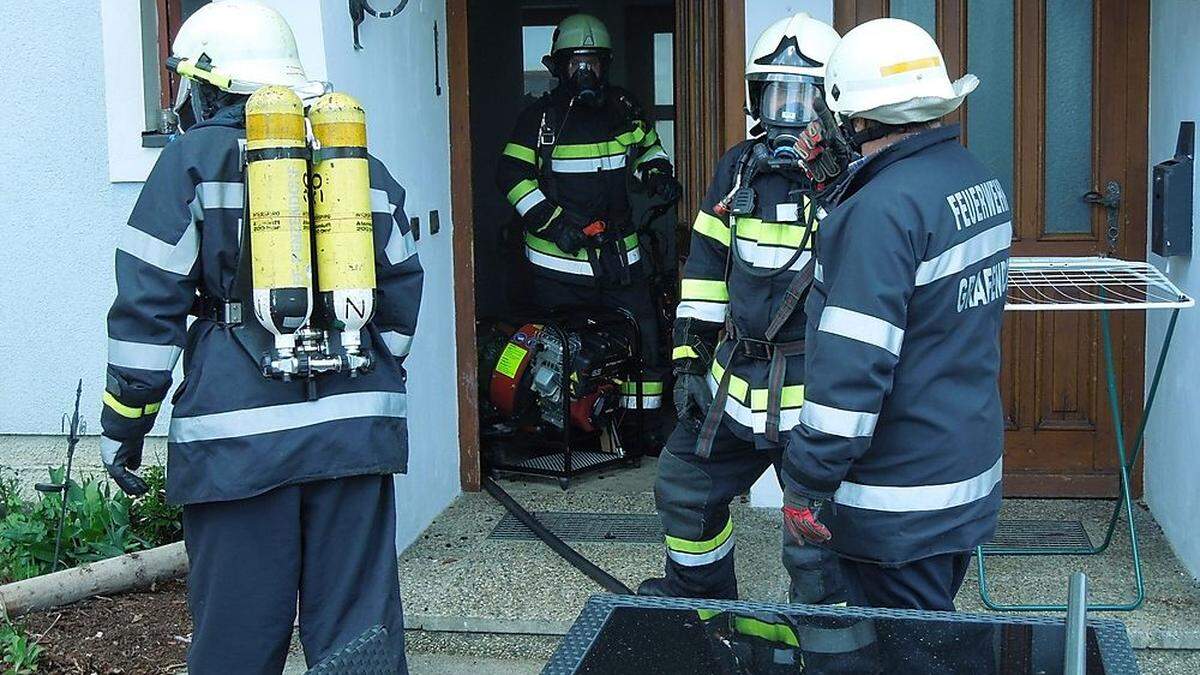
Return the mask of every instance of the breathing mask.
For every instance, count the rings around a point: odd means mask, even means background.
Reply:
[[[567,84],[576,101],[580,104],[588,106],[597,107],[603,103],[606,87],[606,60],[601,54],[593,52],[574,52],[568,58],[564,66]]]
[[[816,118],[815,103],[821,96],[819,83],[813,78],[785,77],[763,82],[759,108],[761,121],[766,131],[767,141],[775,160],[797,163],[801,155],[796,147],[801,134],[811,121]]]

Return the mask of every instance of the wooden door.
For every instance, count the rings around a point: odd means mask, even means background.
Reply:
[[[939,40],[952,78],[972,71],[983,83],[951,121],[963,123],[963,142],[999,174],[1015,204],[1013,255],[1023,256],[1078,256],[1108,253],[1127,259],[1145,259],[1149,9],[1144,0],[835,0],[835,11],[839,32],[878,16],[893,16],[919,23]],[[1006,493],[1011,496],[1102,496],[1114,493],[1116,462],[1097,314],[1052,312],[1009,314],[1003,331],[1004,367],[1000,384],[1007,412]],[[1144,321],[1141,313],[1117,313],[1112,325],[1123,420],[1130,439],[1138,427],[1144,384]],[[1083,201],[1086,191],[1103,191],[1110,180],[1119,183],[1122,194],[1115,239],[1109,236],[1106,210]]]

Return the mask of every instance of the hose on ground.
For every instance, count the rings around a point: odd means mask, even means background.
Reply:
[[[547,528],[517,502],[491,478],[484,476],[481,483],[484,489],[527,528],[562,558],[611,593],[617,594],[634,595],[633,591],[620,581],[593,563],[571,547]]]

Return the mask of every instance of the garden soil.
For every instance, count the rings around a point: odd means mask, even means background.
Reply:
[[[21,620],[31,637],[44,647],[39,666],[39,673],[149,675],[180,672],[184,670],[192,629],[186,601],[186,585],[183,579],[176,579],[142,590],[109,597],[97,597],[71,605],[27,616]]]

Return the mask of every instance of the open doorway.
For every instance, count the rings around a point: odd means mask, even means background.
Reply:
[[[614,56],[609,80],[633,93],[685,186],[680,208],[655,219],[652,226],[661,245],[656,258],[673,275],[677,272],[680,248],[686,246],[689,220],[717,157],[744,133],[740,93],[745,9],[741,0],[703,0],[681,4],[670,0],[624,0],[618,1],[448,0],[453,178],[455,198],[456,299],[458,336],[460,437],[463,488],[478,489],[480,472],[479,413],[480,377],[476,319],[507,314],[524,295],[525,255],[513,208],[496,184],[496,168],[520,112],[555,83],[540,61],[549,49],[556,23],[576,12],[591,13],[605,22],[612,36]],[[631,194],[635,219],[647,206]]]

